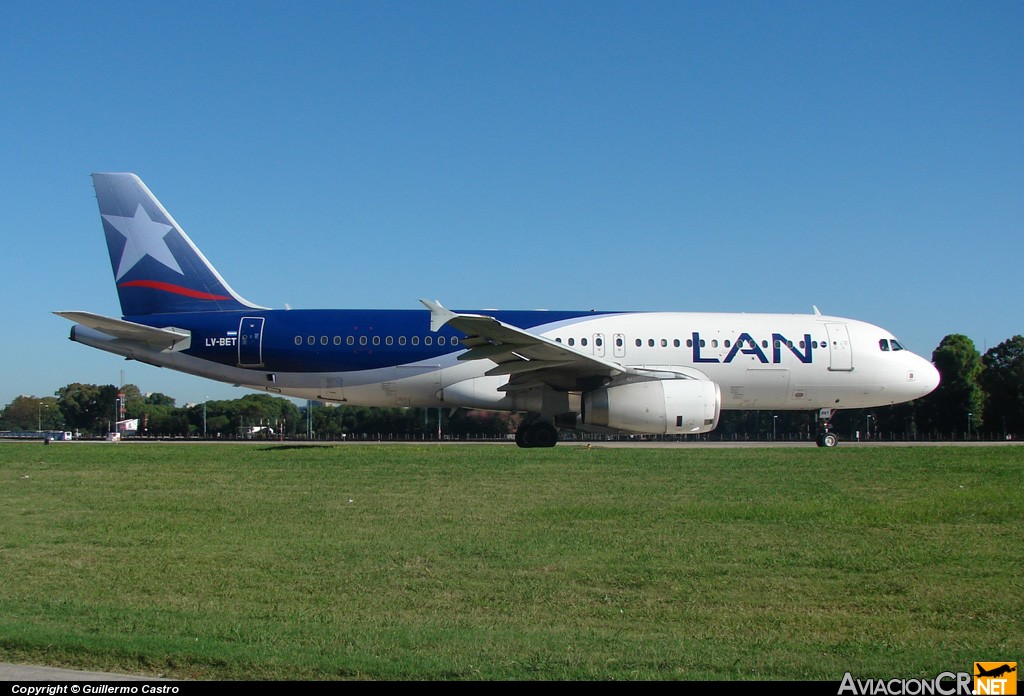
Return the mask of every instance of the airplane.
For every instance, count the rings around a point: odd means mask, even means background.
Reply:
[[[451,311],[436,301],[420,300],[426,310],[270,309],[248,302],[234,291],[137,175],[132,173],[94,173],[92,177],[121,307],[121,319],[78,310],[54,312],[74,322],[69,339],[130,359],[252,389],[298,398],[363,406],[465,408],[525,413],[514,440],[521,447],[554,447],[561,428],[601,433],[696,435],[714,431],[723,410],[799,410],[817,413],[819,447],[834,447],[839,441],[829,422],[838,409],[888,406],[925,396],[939,385],[939,373],[930,362],[906,349],[890,332],[868,323],[814,312],[807,314],[688,313],[601,311]]]
[[[1016,671],[1016,666],[1012,667],[1007,663],[995,668],[988,670],[980,667],[979,663],[975,663],[977,667],[978,673],[974,676],[983,677],[1000,677],[1006,674]]]

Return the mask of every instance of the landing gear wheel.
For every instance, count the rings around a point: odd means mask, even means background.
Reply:
[[[835,414],[838,409],[828,408],[821,408],[817,413],[816,425],[818,430],[816,441],[817,446],[825,448],[835,448],[838,444],[838,436],[831,430],[831,419]]]
[[[544,422],[537,423],[531,428],[529,440],[534,447],[554,447],[558,440],[558,432],[554,425]]]
[[[558,432],[553,424],[545,422],[537,422],[520,426],[516,433],[515,437],[516,445],[523,448],[544,447],[554,447],[558,440]]]
[[[819,447],[832,448],[838,446],[838,438],[833,432],[828,432],[818,436],[817,440],[817,444]]]

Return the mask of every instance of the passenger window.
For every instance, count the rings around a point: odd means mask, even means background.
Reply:
[[[381,341],[379,336],[374,336],[372,340],[374,346],[379,346]]]
[[[388,347],[389,346],[393,345],[393,337],[389,336],[388,335],[385,339],[385,343]]]
[[[437,340],[438,345],[445,345],[446,341],[446,337],[444,336],[439,336]]]
[[[623,339],[620,337],[615,339],[615,343],[616,347],[623,347],[624,343]]]
[[[321,336],[320,343],[324,346],[328,345],[329,341],[328,337],[326,336]]]
[[[353,336],[349,336],[347,337],[346,338],[346,344],[350,346],[354,345],[355,340]]]
[[[574,346],[575,344],[575,339],[570,337],[568,340],[568,345],[570,346]]]
[[[667,339],[661,339],[660,342],[661,347],[666,347],[668,346],[668,342]]]
[[[595,344],[598,348],[599,347],[603,346],[603,340],[599,337],[595,339]]]
[[[313,336],[308,336],[307,339],[307,344],[311,346],[316,344],[315,343],[315,337]]]
[[[642,345],[642,340],[638,338],[638,339],[635,340],[635,343],[636,347],[641,347]]]
[[[587,346],[588,344],[588,339],[586,338],[582,338],[580,342],[581,344],[581,346]]]
[[[655,341],[652,337],[651,339],[648,339],[648,346],[650,347],[654,347],[655,345]]]
[[[340,346],[342,342],[341,337],[336,335],[333,339],[333,342],[335,346]]]
[[[555,340],[556,343],[562,343],[562,341],[561,337],[556,337]]]
[[[692,339],[687,339],[686,341],[686,345],[688,348],[692,348],[693,344],[693,343]]]
[[[300,336],[296,336],[295,339],[295,345],[301,345],[302,343],[302,337]]]
[[[674,339],[673,341],[673,345],[675,348],[679,348],[681,345],[681,343],[679,339]]]
[[[450,342],[451,346],[458,346],[460,341],[459,337],[451,337]]]
[[[428,345],[426,346],[432,345],[432,338],[431,336],[428,336],[424,337],[424,345]]]
[[[365,336],[360,336],[359,341],[359,345],[363,346],[367,345],[367,337]]]
[[[419,338],[418,336],[414,336],[412,337],[411,338],[411,343],[414,347],[415,346],[419,345]]]
[[[406,337],[404,336],[399,336],[398,339],[398,343],[401,347],[402,346],[406,345]]]

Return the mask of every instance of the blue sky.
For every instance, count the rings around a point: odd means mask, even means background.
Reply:
[[[256,303],[277,307],[419,308],[417,297],[437,298],[452,307],[782,312],[822,311],[883,325],[924,356],[948,333],[965,333],[983,350],[1024,331],[1024,294],[1020,289],[1024,232],[1024,2],[907,2],[434,2],[182,2],[10,3],[0,15],[0,136],[4,166],[2,283],[9,321],[1,350],[0,406],[20,394],[48,395],[68,382],[133,383],[184,402],[242,396],[242,390],[134,363],[67,341],[69,323],[49,312],[68,309],[120,314],[89,175],[94,170],[138,173],[237,291]]]

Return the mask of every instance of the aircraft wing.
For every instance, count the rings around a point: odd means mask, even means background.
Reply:
[[[455,313],[435,302],[420,300],[431,311],[431,330],[436,331],[447,324],[467,335],[460,343],[468,349],[458,360],[489,360],[497,364],[484,374],[488,376],[509,375],[511,379],[503,390],[527,389],[535,386],[546,385],[564,389],[577,389],[589,382],[604,381],[626,373],[627,369],[619,363],[578,352],[560,343],[484,315]]]
[[[190,341],[191,333],[179,329],[165,328],[158,328],[87,312],[73,311],[63,311],[55,314],[115,337],[137,341],[165,350],[172,350],[181,343]]]

